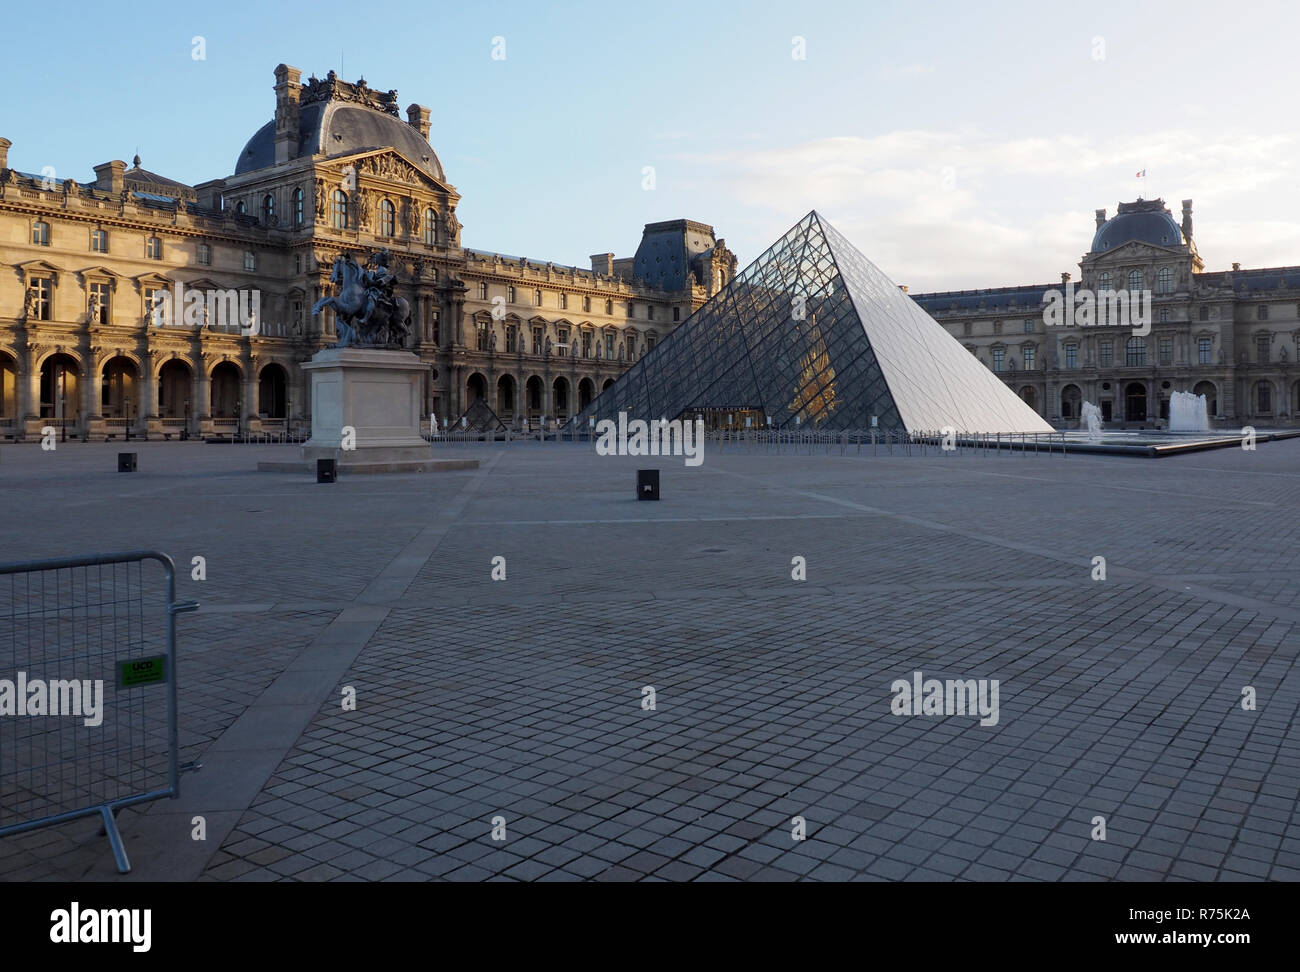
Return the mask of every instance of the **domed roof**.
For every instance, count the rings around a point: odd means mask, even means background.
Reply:
[[[446,183],[445,173],[435,152],[418,130],[395,115],[365,103],[340,99],[326,92],[320,99],[303,103],[299,110],[299,138],[296,157],[321,154],[331,157],[344,156],[370,149],[392,147],[435,180]],[[235,175],[273,165],[275,161],[275,123],[273,119],[259,129],[246,144],[235,165]]]
[[[1181,228],[1160,199],[1148,201],[1140,199],[1132,203],[1120,203],[1117,215],[1106,221],[1097,229],[1091,248],[1092,252],[1103,252],[1128,242],[1137,241],[1165,247],[1179,246],[1186,243]]]

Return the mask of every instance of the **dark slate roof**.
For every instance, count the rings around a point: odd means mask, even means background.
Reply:
[[[713,249],[716,244],[711,227],[688,220],[673,220],[650,224],[644,227],[642,240],[633,259],[633,272],[635,277],[653,286],[670,291],[684,290],[694,278],[690,264],[701,254]]]
[[[999,288],[918,294],[910,295],[915,302],[931,315],[955,312],[969,313],[976,312],[992,315],[1021,313],[1031,311],[1040,313],[1044,293],[1049,290],[1060,289],[1063,285],[1059,283],[1052,284],[1024,285]]]
[[[415,128],[390,114],[357,104],[333,100],[311,103],[300,108],[299,157],[321,153],[329,157],[348,155],[369,149],[392,147],[436,180],[446,183],[446,176],[434,150]],[[259,129],[246,144],[237,161],[234,171],[237,175],[274,164],[274,119]]]
[[[1227,286],[1230,277],[1234,291],[1257,294],[1272,291],[1300,288],[1300,267],[1292,267],[1249,269],[1196,274],[1195,280],[1199,283],[1217,286]]]
[[[1161,200],[1145,201],[1139,200],[1130,204],[1121,203],[1118,214],[1105,222],[1096,231],[1090,250],[1095,253],[1107,251],[1128,242],[1137,241],[1165,247],[1180,246],[1185,242],[1180,226],[1165,208]]]

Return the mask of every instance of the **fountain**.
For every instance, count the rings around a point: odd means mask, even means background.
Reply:
[[[1210,432],[1206,397],[1188,392],[1174,391],[1171,396],[1169,406],[1169,418],[1168,431],[1173,432]]]
[[[1094,439],[1100,438],[1102,431],[1102,420],[1100,406],[1084,401],[1080,413],[1080,425],[1086,428],[1089,438]]]

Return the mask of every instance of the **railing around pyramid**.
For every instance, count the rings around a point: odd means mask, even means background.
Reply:
[[[821,431],[817,430],[739,429],[705,430],[706,450],[718,454],[920,456],[988,457],[1044,455],[1067,456],[1066,433],[957,433],[947,430],[914,430],[873,428],[862,430]],[[552,424],[530,429],[510,428],[495,432],[455,426],[422,433],[434,447],[476,443],[541,444],[582,443],[594,451],[598,437],[570,423],[562,425]]]

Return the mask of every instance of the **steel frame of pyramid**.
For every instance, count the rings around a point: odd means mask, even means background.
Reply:
[[[675,418],[692,413],[755,410],[775,427],[835,430],[878,428],[934,433],[949,427],[959,433],[1033,433],[1054,430],[816,212],[812,211],[682,323],[572,420],[580,428],[626,411],[630,419]]]

